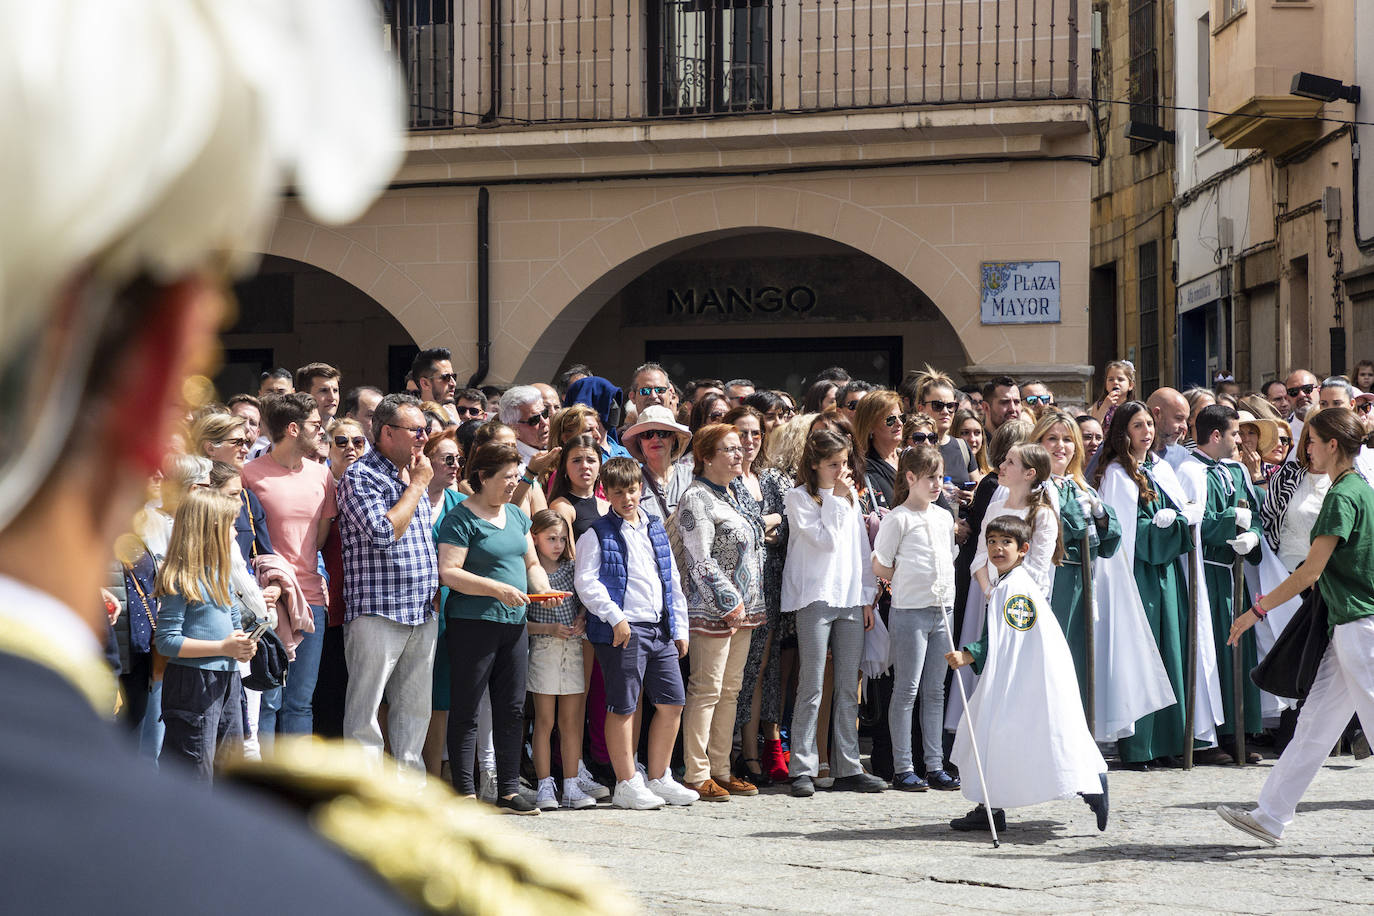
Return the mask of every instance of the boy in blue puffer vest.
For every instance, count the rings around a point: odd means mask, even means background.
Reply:
[[[603,465],[599,478],[612,511],[597,521],[576,541],[575,587],[587,612],[586,638],[591,642],[604,679],[607,709],[604,737],[617,780],[613,805],[638,810],[656,809],[665,803],[683,805],[696,801],[699,795],[675,782],[668,767],[686,697],[678,661],[688,653],[687,607],[663,523],[638,508],[643,485],[641,467],[630,458],[613,458]],[[634,749],[638,742],[632,723],[643,691],[657,708],[649,728],[647,773],[641,774],[635,765]]]

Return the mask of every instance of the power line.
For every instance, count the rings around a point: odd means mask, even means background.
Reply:
[[[1316,121],[1351,126],[1374,126],[1374,121],[1365,121],[1317,115],[1308,116],[1300,115],[1265,114],[1234,112],[1205,108],[1153,103],[1138,103],[1127,100],[1107,99],[1093,97],[1085,101],[1104,104],[1137,107],[1148,107],[1152,109],[1212,114],[1260,120]]]

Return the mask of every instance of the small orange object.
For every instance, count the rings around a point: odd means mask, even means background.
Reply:
[[[539,601],[562,600],[572,595],[572,592],[564,591],[551,591],[540,593],[532,593],[527,596],[533,601]]]

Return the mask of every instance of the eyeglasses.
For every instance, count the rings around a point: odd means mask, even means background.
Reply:
[[[720,423],[724,418],[727,412],[711,412],[707,418],[708,422],[713,424]]]
[[[460,406],[455,408],[460,417],[469,417],[474,418],[479,417],[484,413],[483,408],[476,406]]]
[[[664,386],[644,386],[637,389],[638,395],[642,397],[656,396],[660,396],[668,392],[668,387]]]
[[[455,373],[450,372],[448,373],[436,374],[433,378],[437,380],[441,380],[445,382],[452,383],[456,381],[457,377]]]
[[[246,448],[252,444],[252,440],[244,437],[234,437],[236,438],[221,440],[216,443],[217,448],[227,445],[237,448]]]
[[[453,454],[446,454],[440,459],[443,465],[451,468],[459,466],[460,462],[458,456]]]
[[[1310,395],[1316,386],[1312,384],[1299,385],[1301,386],[1290,387],[1286,389],[1287,393],[1290,398],[1294,398],[1300,395]]]
[[[653,429],[639,434],[639,438],[650,439],[659,439],[668,440],[676,437],[676,433],[669,430]]]
[[[914,445],[925,444],[935,444],[939,441],[936,434],[930,433],[916,432],[909,437],[909,441]]]
[[[1054,402],[1052,395],[1028,395],[1023,398],[1024,403],[1028,405],[1036,405],[1053,406]]]
[[[744,450],[742,446],[731,446],[727,447],[719,447],[715,450],[717,454],[737,455],[742,455]]]
[[[953,411],[957,409],[958,402],[954,401],[927,400],[923,403],[937,412]]]
[[[546,406],[541,412],[534,413],[528,418],[517,421],[525,425],[533,427],[539,425],[543,422],[548,420],[551,413],[550,409]]]
[[[416,440],[425,440],[428,436],[428,432],[427,427],[423,426],[413,428],[389,423],[385,423],[382,425],[395,429],[404,430],[411,433]]]
[[[1282,437],[1282,436],[1278,438],[1278,443],[1286,446],[1292,444],[1292,439],[1289,437]]]
[[[855,399],[849,401],[844,404],[844,408],[850,411],[854,411],[859,404],[861,399]]]
[[[336,436],[333,439],[334,444],[341,449],[347,447],[351,443],[354,448],[361,450],[366,444],[366,439],[360,436],[356,437]]]
[[[889,428],[897,428],[902,424],[903,420],[902,416],[893,414],[885,418],[884,423]]]
[[[1353,405],[1355,410],[1361,413],[1369,413],[1374,407],[1374,401],[1367,400],[1357,402]]]

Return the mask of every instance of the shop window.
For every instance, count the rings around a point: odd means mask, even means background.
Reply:
[[[650,0],[656,38],[650,54],[656,58],[651,71],[656,84],[650,88],[657,113],[663,115],[767,110],[771,97],[771,3],[767,0]]]
[[[1147,394],[1159,387],[1159,339],[1160,335],[1159,318],[1159,267],[1158,242],[1152,241],[1138,247],[1138,309],[1139,331],[1139,385],[1137,390]]]

